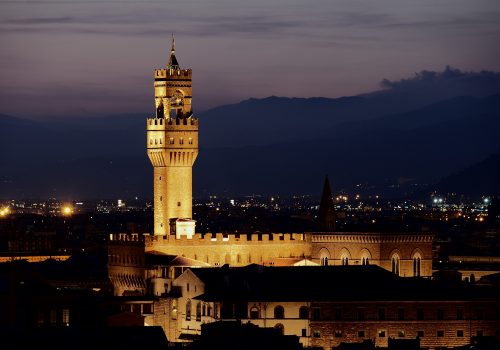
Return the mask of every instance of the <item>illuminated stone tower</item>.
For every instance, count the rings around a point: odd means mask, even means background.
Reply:
[[[154,169],[154,235],[166,235],[173,234],[176,227],[188,226],[190,232],[194,231],[194,221],[192,221],[192,167],[198,154],[198,119],[193,117],[192,106],[192,69],[181,69],[175,55],[175,39],[172,37],[172,47],[170,57],[166,69],[156,69],[154,74],[155,107],[156,113],[155,117],[147,119],[147,152]]]

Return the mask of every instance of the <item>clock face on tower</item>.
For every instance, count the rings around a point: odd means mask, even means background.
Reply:
[[[184,98],[182,91],[178,90],[176,90],[171,98],[170,102],[171,106],[183,106],[184,102],[183,100]]]

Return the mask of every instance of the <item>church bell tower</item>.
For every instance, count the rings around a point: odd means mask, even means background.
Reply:
[[[181,234],[180,230],[185,230],[187,235],[194,234],[194,222],[192,218],[192,167],[198,154],[198,119],[193,116],[192,105],[192,69],[181,69],[175,55],[175,40],[172,36],[172,48],[166,69],[155,69],[154,74],[155,116],[147,119],[147,153],[154,169],[154,235],[160,235]]]

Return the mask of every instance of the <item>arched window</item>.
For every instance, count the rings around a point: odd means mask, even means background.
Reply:
[[[187,321],[191,320],[191,301],[189,298],[186,303],[186,310],[185,314],[186,314],[185,318]]]
[[[309,317],[309,311],[308,307],[305,306],[301,306],[299,310],[299,318],[302,319],[308,319]]]
[[[348,249],[344,247],[345,248],[342,248],[339,255],[341,263],[341,265],[345,265],[343,266],[349,265],[349,261],[351,257],[351,255]]]
[[[361,262],[362,266],[363,264],[364,266],[369,265],[369,260],[370,260],[372,256],[370,251],[366,248],[363,248],[360,252]]]
[[[253,319],[258,319],[260,315],[258,314],[260,314],[259,309],[257,306],[253,306],[252,308],[251,306],[250,313],[250,318]]]
[[[400,266],[400,261],[398,256],[396,255],[394,255],[391,260],[391,271],[395,274],[399,276]]]
[[[284,334],[284,325],[280,323],[278,323],[273,327],[280,330],[281,334]]]
[[[274,308],[274,318],[279,319],[284,319],[284,308],[280,305],[279,305]]]
[[[175,320],[177,319],[177,300],[174,299],[172,302],[172,306],[171,317],[174,321]]]
[[[420,277],[421,275],[421,261],[420,257],[417,257],[417,256],[413,258],[413,275],[416,277]]]
[[[320,260],[320,264],[323,266],[328,266],[329,264],[329,260],[331,256],[330,253],[327,248],[323,247],[320,251],[319,254]]]
[[[202,308],[201,302],[198,302],[196,306],[196,321],[201,321],[201,306]]]

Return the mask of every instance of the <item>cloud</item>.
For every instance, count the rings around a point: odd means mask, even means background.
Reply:
[[[404,94],[433,95],[445,97],[448,96],[485,96],[495,94],[500,92],[500,73],[486,70],[474,72],[475,71],[464,71],[447,66],[443,71],[431,71],[425,70],[415,73],[413,77],[399,80],[392,81],[387,79],[382,80],[380,84],[387,92],[406,93]]]

